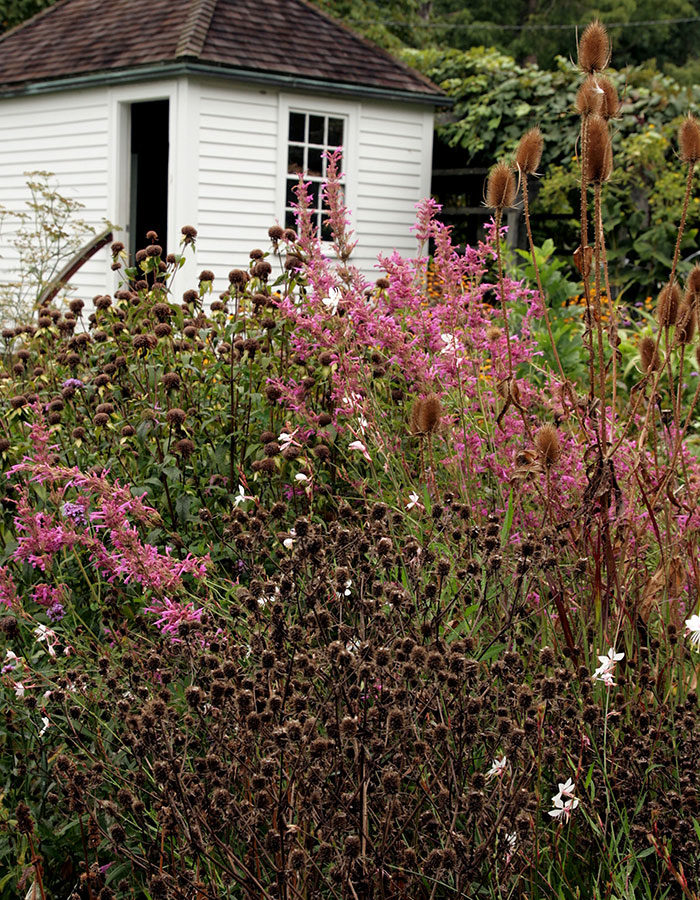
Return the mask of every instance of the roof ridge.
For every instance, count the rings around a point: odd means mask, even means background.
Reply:
[[[25,27],[48,14],[53,12],[58,8],[69,4],[72,0],[59,0],[51,5],[40,10],[31,17],[20,22],[11,28],[0,34],[0,43],[9,36],[13,35],[19,30]]]
[[[191,0],[191,5],[176,50],[175,58],[188,57],[199,57],[201,53],[212,22],[217,0]]]

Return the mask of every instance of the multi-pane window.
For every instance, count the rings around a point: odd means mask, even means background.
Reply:
[[[310,182],[311,206],[317,228],[322,240],[332,240],[327,221],[327,213],[323,209],[321,190],[326,172],[326,159],[323,152],[335,149],[344,144],[345,121],[342,117],[294,111],[290,111],[285,206],[285,227],[294,227],[295,223],[294,215],[291,205],[297,201],[294,189],[298,184],[300,172],[306,182]]]

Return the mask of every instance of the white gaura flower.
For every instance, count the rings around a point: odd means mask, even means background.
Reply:
[[[301,483],[305,483],[310,481],[310,478],[304,473],[300,472],[295,475],[295,479],[296,481]]]
[[[700,651],[700,615],[694,614],[689,619],[685,620],[685,624],[690,640],[691,645],[699,651]]]
[[[616,663],[624,658],[624,652],[617,653],[614,648],[610,647],[607,656],[599,655],[598,658],[601,664],[592,676],[594,680],[603,681],[607,684],[610,684],[609,680],[603,677],[613,673]]]
[[[506,833],[504,838],[506,847],[505,860],[506,865],[509,863],[515,851],[517,843],[517,836],[515,832],[509,832],[511,833]]]
[[[486,774],[487,778],[491,778],[495,776],[502,777],[506,771],[508,763],[507,758],[504,754],[502,757],[497,757],[495,758],[491,767]]]
[[[46,642],[48,652],[50,656],[55,657],[54,645],[57,641],[56,633],[43,624],[40,624],[34,631],[37,642]]]
[[[255,498],[245,494],[245,489],[243,485],[239,483],[238,488],[238,493],[234,496],[233,503],[234,506],[237,507],[243,502],[247,500],[251,500]]]
[[[339,289],[334,287],[330,289],[328,298],[322,298],[322,302],[331,315],[335,315],[338,311],[338,307],[343,298],[342,293]]]
[[[409,501],[406,505],[406,509],[409,510],[417,506],[422,508],[422,504],[420,504],[420,500],[419,495],[415,492],[409,493]]]
[[[565,783],[558,783],[559,792],[552,797],[553,801],[560,799],[563,797],[572,798],[575,791],[575,786],[570,776]]]
[[[460,345],[458,339],[455,335],[447,333],[441,333],[441,339],[445,345],[441,351],[441,354],[450,353],[456,354],[460,350]]]
[[[297,428],[290,434],[283,430],[278,437],[278,441],[280,445],[280,452],[283,452],[291,446],[301,446],[299,442],[294,438],[298,430]]]
[[[296,532],[294,528],[291,528],[289,532],[289,536],[283,540],[283,544],[286,549],[291,550],[294,544],[296,537]]]
[[[23,698],[25,693],[25,687],[23,683],[19,682],[14,682],[14,685],[13,685],[15,692],[17,698]]]
[[[349,443],[348,449],[352,450],[356,450],[360,451],[367,460],[371,462],[371,458],[364,443],[360,440],[356,440]]]
[[[50,721],[48,717],[42,717],[42,721],[43,725],[39,732],[39,737],[42,737],[46,731],[50,726]]]
[[[562,818],[563,821],[567,821],[573,811],[579,804],[578,799],[574,798],[564,801],[561,796],[555,796],[553,799],[554,808],[547,813],[554,818]]]

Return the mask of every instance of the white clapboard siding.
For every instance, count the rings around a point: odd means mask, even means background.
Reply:
[[[30,196],[24,173],[33,170],[54,172],[56,188],[63,195],[85,205],[76,215],[100,231],[108,214],[108,128],[109,114],[106,88],[14,98],[2,101],[2,133],[0,137],[0,204],[9,209],[19,211],[26,209],[26,203]],[[107,250],[102,250],[71,279],[77,295],[89,299],[106,290]],[[14,230],[9,220],[5,220],[0,236],[0,281],[16,280],[17,255],[12,244]]]
[[[229,83],[218,85],[202,83],[199,99],[198,178],[198,226],[197,262],[201,267],[212,270],[217,277],[215,288],[218,293],[228,286],[227,274],[233,268],[244,268],[248,266],[250,250],[257,247],[267,248],[267,230],[276,219],[278,130],[278,93],[247,88]]]
[[[176,293],[196,285],[198,271],[209,268],[216,274],[215,295],[227,288],[230,269],[247,267],[251,248],[269,249],[268,228],[277,221],[284,222],[288,114],[291,108],[346,118],[346,195],[358,244],[352,261],[370,281],[377,277],[377,254],[390,255],[394,249],[405,255],[415,254],[416,242],[410,228],[415,219],[415,204],[429,193],[433,120],[432,110],[408,103],[395,103],[257,88],[223,80],[184,77],[174,81],[66,91],[3,100],[0,139],[0,205],[21,210],[29,197],[24,171],[43,170],[56,173],[58,191],[85,204],[80,216],[100,231],[105,217],[124,225],[128,216],[129,149],[126,111],[129,103],[168,96],[171,104],[169,242],[174,245],[183,224],[193,224],[198,230],[197,250],[178,277]],[[108,249],[101,250],[72,280],[79,296],[87,300],[116,286],[117,278],[110,273]],[[0,281],[12,280],[16,259],[11,243],[12,232],[7,222],[0,232]]]
[[[410,229],[415,220],[415,204],[429,194],[432,147],[433,112],[407,104],[385,104],[362,102],[358,132],[358,159],[359,181],[353,222],[358,240],[353,262],[370,278],[378,277],[376,262],[378,253],[389,256],[395,249],[405,256],[415,255],[416,239]]]

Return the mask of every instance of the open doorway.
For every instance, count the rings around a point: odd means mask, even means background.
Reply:
[[[165,100],[131,103],[130,110],[131,156],[130,172],[129,249],[132,259],[135,252],[147,245],[146,235],[147,231],[155,231],[165,254],[167,237],[169,128],[169,100]]]

